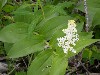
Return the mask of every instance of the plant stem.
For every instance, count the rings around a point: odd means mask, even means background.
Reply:
[[[86,28],[85,29],[87,33],[89,30],[89,20],[88,15],[87,4],[86,0],[84,0],[84,8],[85,12],[86,24]]]
[[[42,8],[41,2],[42,1],[38,0],[38,2],[40,6],[42,11],[43,17],[45,19],[43,7]]]
[[[87,75],[91,74],[90,73],[86,67],[85,67],[81,61],[78,62],[82,65],[82,67],[87,71]]]
[[[6,75],[10,75],[15,69],[15,66],[14,68]]]
[[[33,54],[34,53],[32,53],[29,59],[28,68],[30,65],[32,60]]]

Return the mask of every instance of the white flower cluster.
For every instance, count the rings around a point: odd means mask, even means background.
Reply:
[[[77,33],[76,25],[74,20],[68,20],[68,28],[66,29],[61,30],[66,34],[64,37],[57,38],[58,42],[58,46],[63,48],[64,53],[67,53],[68,51],[69,50],[73,52],[74,53],[76,53],[76,50],[74,50],[73,46],[77,45],[74,43],[79,40],[79,35]]]

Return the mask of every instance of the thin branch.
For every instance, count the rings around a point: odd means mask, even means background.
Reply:
[[[32,58],[34,54],[32,53],[29,59],[28,67],[29,67],[32,61]]]
[[[87,75],[91,74],[90,73],[86,67],[85,67],[81,61],[78,62],[82,65],[82,67],[87,71]]]
[[[85,27],[87,33],[89,30],[89,24],[88,11],[87,4],[86,0],[84,0],[84,8],[85,12],[86,24],[86,29]]]
[[[15,66],[14,68],[6,75],[10,75],[15,69]]]
[[[25,58],[22,58],[24,65],[25,63],[26,69],[28,67],[24,59]]]
[[[44,11],[40,0],[38,0],[39,6],[40,6],[42,11],[43,17],[45,19]]]

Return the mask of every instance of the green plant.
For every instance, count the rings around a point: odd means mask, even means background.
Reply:
[[[66,71],[66,69],[68,65],[68,58],[69,58],[77,54],[82,51],[82,49],[89,45],[98,41],[100,41],[99,39],[92,39],[93,35],[92,36],[92,32],[83,32],[84,22],[83,20],[76,17],[72,17],[75,15],[73,14],[69,14],[68,10],[66,10],[64,9],[72,8],[70,11],[74,10],[73,9],[73,6],[74,2],[67,2],[59,3],[56,5],[45,5],[43,6],[40,0],[38,0],[37,3],[38,4],[29,4],[23,3],[17,10],[12,13],[14,16],[13,15],[14,21],[14,23],[10,24],[3,28],[0,32],[0,41],[4,42],[5,45],[6,43],[6,51],[9,59],[10,58],[17,58],[29,55],[30,54],[34,54],[34,58],[33,60],[30,56],[29,62],[32,64],[29,63],[28,72],[27,70],[27,75],[64,75]],[[61,48],[56,44],[58,43],[57,38],[61,37],[65,35],[62,31],[62,29],[64,29],[68,27],[68,20],[75,20],[75,21],[79,20],[79,22],[76,22],[76,26],[77,32],[79,36],[79,40],[77,41],[75,46],[72,47],[76,50],[76,53],[74,53],[70,51],[69,50],[67,54],[64,53],[62,48]],[[41,9],[36,9],[39,8]],[[78,14],[77,16],[79,17]],[[34,7],[34,11],[33,9]],[[10,45],[10,49],[9,47]]]

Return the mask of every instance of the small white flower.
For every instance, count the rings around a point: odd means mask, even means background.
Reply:
[[[68,51],[69,50],[74,53],[76,53],[76,51],[77,50],[73,49],[73,46],[77,45],[74,43],[77,42],[79,39],[79,35],[77,33],[76,25],[74,20],[68,20],[68,28],[66,29],[61,30],[66,34],[64,37],[57,38],[58,42],[58,46],[63,48],[64,53],[67,53]]]

